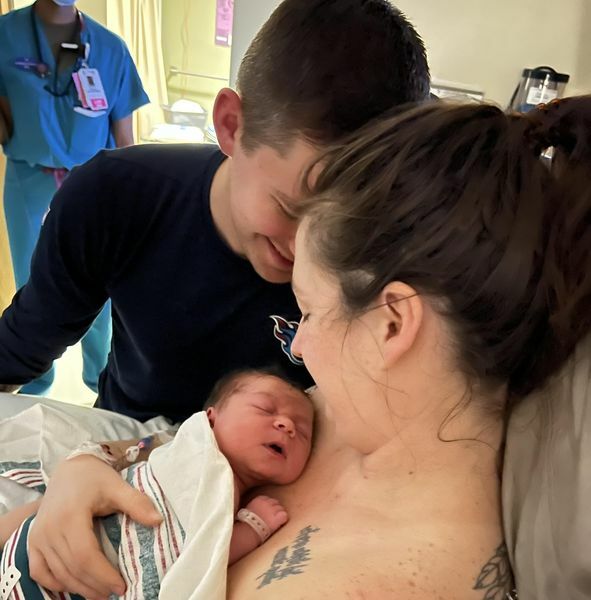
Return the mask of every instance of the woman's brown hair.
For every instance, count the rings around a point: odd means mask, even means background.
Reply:
[[[328,152],[321,158],[323,169],[303,210],[308,215],[310,248],[314,257],[340,280],[344,306],[351,317],[369,307],[389,281],[404,281],[433,302],[433,306],[446,316],[455,334],[460,365],[479,382],[507,385],[513,396],[521,396],[539,386],[561,366],[591,325],[591,97],[580,97],[543,107],[527,115],[505,114],[495,106],[483,104],[453,105],[435,102],[393,114],[366,127],[345,144]],[[554,165],[545,164],[540,155],[549,147],[554,146]]]

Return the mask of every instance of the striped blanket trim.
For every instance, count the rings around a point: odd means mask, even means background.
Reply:
[[[148,463],[140,463],[131,467],[122,473],[131,485],[151,498],[163,517],[163,522],[156,528],[146,527],[131,520],[127,515],[122,514],[116,515],[119,521],[120,537],[118,545],[118,561],[120,570],[127,586],[125,600],[157,600],[162,579],[179,556],[184,542],[185,532],[167,500]],[[113,542],[111,533],[109,539]]]
[[[46,488],[44,477],[41,469],[41,465],[40,461],[28,462],[4,461],[0,463],[0,476],[12,480],[19,484],[37,491],[43,494]]]

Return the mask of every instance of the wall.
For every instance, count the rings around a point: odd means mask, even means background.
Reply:
[[[518,81],[522,68],[548,64],[560,71],[572,74],[566,93],[572,94],[591,91],[591,0],[499,0],[494,1],[482,0],[395,0],[394,4],[406,13],[422,36],[427,46],[432,75],[442,79],[478,85],[484,89],[488,98],[505,105]],[[231,65],[231,80],[233,84],[240,61],[250,41],[275,7],[279,4],[279,0],[235,0],[234,36]]]
[[[107,6],[110,0],[77,0],[76,5],[82,12],[87,14],[94,19],[103,24],[106,24]]]
[[[14,280],[12,271],[10,255],[3,208],[2,204],[4,176],[6,163],[5,157],[0,149],[0,314],[9,303],[14,293]],[[0,5],[0,15],[8,11],[8,3],[4,0]]]
[[[274,10],[280,3],[281,0],[258,0],[254,2],[251,0],[235,0],[234,5],[234,15],[233,42],[231,55],[230,74],[231,85],[235,86],[237,72],[241,60],[248,46],[260,28]]]
[[[218,91],[227,84],[229,76],[231,48],[214,45],[216,0],[163,0],[162,13],[162,32],[164,63],[168,79],[169,100],[171,103],[182,97],[199,102],[211,113],[213,102]],[[169,70],[172,65],[184,71],[222,78],[226,81],[221,81],[176,75],[169,77]]]
[[[522,68],[549,65],[572,76],[566,90],[568,94],[591,92],[591,2],[587,0],[519,0],[498,0],[494,3],[483,0],[447,0],[444,4],[438,0],[396,0],[395,4],[408,16],[422,36],[427,46],[432,75],[439,78],[467,83],[479,84],[485,91],[487,97],[506,105],[520,76]]]

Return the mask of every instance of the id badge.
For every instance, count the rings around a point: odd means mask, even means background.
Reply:
[[[98,70],[94,68],[82,68],[77,71],[78,89],[81,103],[83,107],[87,107],[91,110],[96,111],[102,111],[108,108],[108,102],[106,96]]]

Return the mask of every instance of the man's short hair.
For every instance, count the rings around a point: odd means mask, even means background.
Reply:
[[[429,73],[424,45],[419,35],[403,14],[386,0],[286,0],[278,6],[249,47],[239,69],[237,85],[242,101],[244,124],[242,143],[245,150],[252,150],[261,145],[268,145],[281,152],[289,148],[295,137],[300,136],[314,144],[332,143],[345,134],[350,133],[395,105],[421,101],[429,97]]]

